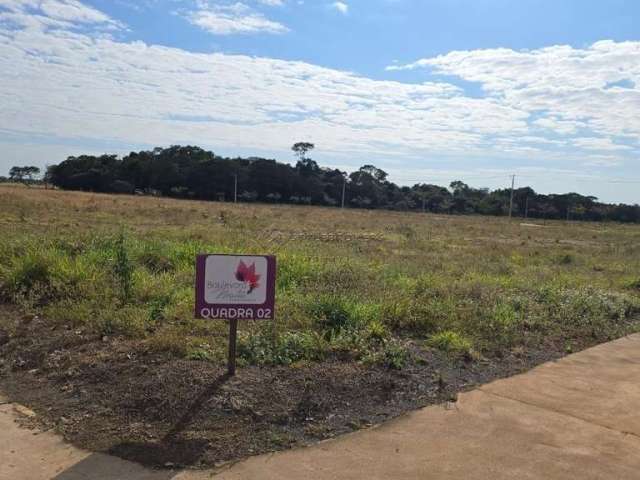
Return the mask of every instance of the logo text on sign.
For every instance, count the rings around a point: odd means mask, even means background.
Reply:
[[[198,255],[196,262],[196,309],[195,314],[196,318],[214,319],[274,319],[275,289],[275,257],[269,256],[239,255]]]

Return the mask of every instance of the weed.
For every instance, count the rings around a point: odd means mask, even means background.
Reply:
[[[348,299],[335,295],[324,295],[314,298],[307,307],[310,314],[318,327],[327,332],[332,332],[339,331],[349,326],[353,326],[354,321],[351,312],[351,305]]]
[[[187,359],[201,361],[211,361],[216,360],[216,357],[212,351],[210,345],[206,344],[202,344],[194,348],[188,348],[185,355]]]
[[[130,202],[114,202],[110,196],[54,191],[13,189],[0,197],[4,214],[15,222],[0,234],[0,301],[13,303],[22,311],[40,315],[45,321],[110,335],[124,335],[140,339],[151,350],[206,361],[221,361],[226,347],[226,325],[222,322],[193,322],[193,284],[195,255],[204,252],[231,253],[243,252],[274,253],[278,256],[277,296],[278,332],[272,331],[271,325],[240,325],[239,364],[296,364],[332,358],[402,368],[406,345],[402,339],[427,340],[427,344],[459,356],[474,349],[489,357],[526,349],[570,346],[574,350],[639,329],[640,287],[639,228],[609,224],[606,232],[594,239],[591,225],[572,224],[569,230],[560,222],[549,222],[522,244],[525,234],[516,226],[506,229],[503,220],[486,217],[413,216],[395,212],[338,210],[324,208],[252,205],[224,205],[224,223],[214,221],[221,209],[206,203],[142,197]],[[333,231],[344,232],[339,241],[327,241]],[[42,223],[31,222],[36,207]],[[134,227],[125,236],[121,225]],[[17,221],[23,211],[25,222]]]
[[[472,350],[472,343],[470,340],[458,333],[453,331],[443,331],[434,335],[427,341],[427,345],[440,350],[448,354],[464,356],[470,354]]]
[[[262,329],[256,333],[240,335],[238,343],[238,355],[248,363],[261,365],[272,364],[288,365],[301,360],[320,360],[327,354],[327,345],[323,337],[312,332],[288,332],[276,337],[275,343],[271,332],[266,329]]]
[[[380,342],[388,338],[389,334],[386,326],[382,322],[378,320],[374,320],[366,326],[367,330],[368,337],[372,340]]]
[[[570,254],[564,254],[560,256],[559,256],[556,262],[560,265],[570,265],[574,263],[575,261],[574,257]]]
[[[169,353],[181,357],[186,357],[189,351],[188,332],[182,328],[175,326],[171,326],[162,330],[151,337],[147,341],[147,346],[151,351]]]
[[[154,249],[148,249],[141,253],[138,259],[139,263],[149,270],[152,273],[160,273],[173,271],[175,268],[173,261],[166,254]]]
[[[165,311],[166,307],[170,304],[171,300],[169,297],[164,296],[155,299],[150,302],[149,307],[149,319],[152,321],[158,321],[164,318]]]
[[[124,233],[121,233],[118,238],[115,244],[115,256],[114,271],[120,291],[120,298],[122,305],[127,303],[131,300],[133,286],[132,275],[134,268],[130,260],[126,245]]]
[[[398,340],[390,340],[384,342],[381,349],[368,352],[363,358],[363,363],[377,365],[392,369],[399,370],[403,369],[406,365],[410,356],[408,350]]]
[[[4,270],[2,277],[2,289],[6,297],[12,297],[18,294],[27,292],[37,286],[48,287],[51,281],[52,267],[51,260],[45,256],[38,252],[28,252],[25,256],[13,258],[13,263],[10,267]]]
[[[628,289],[638,291],[640,292],[640,277],[638,277],[628,282],[626,286]]]

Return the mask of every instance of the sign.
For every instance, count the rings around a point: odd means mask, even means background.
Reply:
[[[234,255],[198,255],[196,261],[196,290],[195,313],[196,318],[230,320],[273,320],[275,316],[275,293],[276,259],[272,256]]]

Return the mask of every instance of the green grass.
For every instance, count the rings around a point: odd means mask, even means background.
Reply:
[[[0,301],[16,305],[26,313],[37,313],[50,322],[79,327],[105,335],[119,335],[140,341],[140,347],[199,361],[223,362],[226,343],[225,322],[193,320],[194,261],[196,253],[270,253],[278,256],[277,313],[276,323],[242,322],[238,349],[241,363],[291,365],[334,358],[402,369],[410,359],[409,343],[456,356],[500,356],[512,350],[541,346],[550,338],[569,345],[603,341],[640,329],[635,321],[640,311],[640,226],[554,222],[535,229],[499,218],[461,217],[287,206],[236,205],[38,190],[0,186]]]

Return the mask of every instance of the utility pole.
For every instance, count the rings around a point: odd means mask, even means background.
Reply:
[[[234,175],[234,203],[237,203],[237,193],[238,181],[238,177],[237,173],[235,174]]]
[[[529,218],[528,217],[528,213],[529,199],[527,195],[526,199],[525,208],[525,219]]]
[[[341,208],[345,209],[345,205],[346,187],[346,183],[347,181],[346,177],[344,177],[343,182],[342,197]]]
[[[512,175],[511,193],[510,198],[509,217],[510,221],[512,219],[513,207],[514,194],[515,180],[516,175]]]
[[[426,209],[425,210],[426,202],[426,198],[423,193],[422,200],[422,212],[425,213]]]

